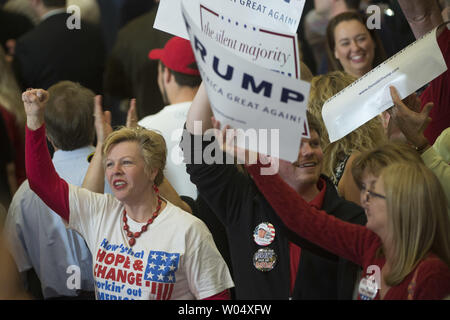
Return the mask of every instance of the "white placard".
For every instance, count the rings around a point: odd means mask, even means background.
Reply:
[[[298,42],[296,34],[288,34],[277,32],[250,24],[246,21],[242,21],[232,16],[226,16],[207,7],[206,5],[200,4],[200,20],[202,32],[207,36],[218,43],[223,47],[250,62],[291,77],[300,78],[299,56],[298,49]]]
[[[305,0],[261,0],[257,1],[249,0],[201,0],[207,7],[220,12],[225,15],[232,16],[241,21],[246,21],[259,26],[285,33],[295,34],[305,5]],[[180,4],[182,0],[160,0],[159,6],[154,25],[155,28],[183,38],[189,39],[181,16]],[[190,13],[196,25],[200,25],[198,8],[199,0],[191,0],[184,6]],[[191,11],[191,8],[196,8],[198,11]]]
[[[235,16],[239,19],[245,21],[250,21],[256,25],[263,26],[280,32],[294,34],[296,33],[303,10],[305,4],[305,0],[201,0],[213,9],[222,11],[224,15]]]
[[[278,156],[273,149],[268,149],[266,154],[290,161],[296,161],[302,136],[309,136],[306,121],[306,109],[310,86],[309,83],[281,75],[251,63],[225,50],[214,40],[203,34],[199,27],[184,8],[185,3],[189,3],[189,0],[183,0],[182,4],[183,16],[186,22],[188,32],[198,65],[211,105],[215,117],[224,125],[228,125],[237,129],[259,129],[266,130],[275,129],[278,133]],[[252,145],[248,146],[240,145],[238,140],[238,146],[263,153],[266,151]]]
[[[436,39],[436,28],[378,66],[331,98],[327,100],[322,109],[322,116],[330,138],[330,143],[340,139],[389,108],[393,105],[389,87],[394,85],[402,99],[411,94],[447,70],[446,64]]]

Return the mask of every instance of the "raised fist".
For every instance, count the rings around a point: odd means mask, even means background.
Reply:
[[[41,125],[44,121],[44,112],[45,106],[49,98],[49,93],[42,89],[29,89],[22,94],[22,99],[24,103],[24,106],[27,117],[27,123],[30,129],[36,129],[36,126]]]

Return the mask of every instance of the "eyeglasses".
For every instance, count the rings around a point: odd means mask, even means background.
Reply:
[[[372,191],[371,190],[367,190],[367,200],[369,200],[371,198],[377,197],[382,199],[386,199],[386,196],[380,194]]]
[[[377,198],[386,199],[386,196],[380,194],[365,188],[365,186],[364,186],[362,187],[361,188],[361,192],[365,193],[366,199],[366,201],[369,201],[371,197],[372,198]]]

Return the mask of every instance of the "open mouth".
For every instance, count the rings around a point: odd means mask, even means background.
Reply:
[[[314,167],[316,166],[316,162],[306,162],[302,163],[294,162],[294,164],[293,165],[299,168],[307,168]]]
[[[355,63],[360,63],[364,61],[365,60],[364,55],[357,55],[350,57],[350,60]]]
[[[119,180],[117,180],[113,182],[113,187],[116,189],[121,189],[125,187],[127,183],[125,181]]]

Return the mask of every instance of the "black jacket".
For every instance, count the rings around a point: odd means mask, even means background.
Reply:
[[[203,152],[208,142],[195,144],[191,135],[185,131],[181,145],[187,162],[187,171],[202,196],[226,228],[230,251],[237,299],[299,299],[351,299],[358,270],[357,266],[326,251],[299,237],[285,226],[257,188],[247,173],[239,170],[234,165],[208,164],[188,164],[194,162],[193,152]],[[367,222],[362,208],[339,197],[335,188],[328,178],[322,176],[326,183],[326,191],[322,207],[327,213],[349,222],[362,224]],[[253,256],[259,248],[272,248],[277,256],[277,262],[273,270],[266,272],[258,271],[253,264]],[[253,235],[254,230],[261,222],[269,222],[273,224],[276,234],[273,242],[268,247],[263,247],[254,242]],[[294,292],[290,294],[290,261],[289,240],[302,248],[300,262]]]
[[[5,52],[8,52],[6,45],[7,40],[11,39],[15,40],[33,28],[32,22],[26,17],[20,14],[5,11],[0,8],[0,42]]]
[[[105,58],[105,51],[101,31],[98,27],[81,20],[81,28],[71,30],[66,26],[70,15],[65,13],[61,13],[51,16],[43,21],[32,30],[18,39],[15,50],[14,67],[20,83],[23,89],[32,88],[41,88],[46,89],[59,81],[66,80],[77,82],[97,93],[101,93]]]

